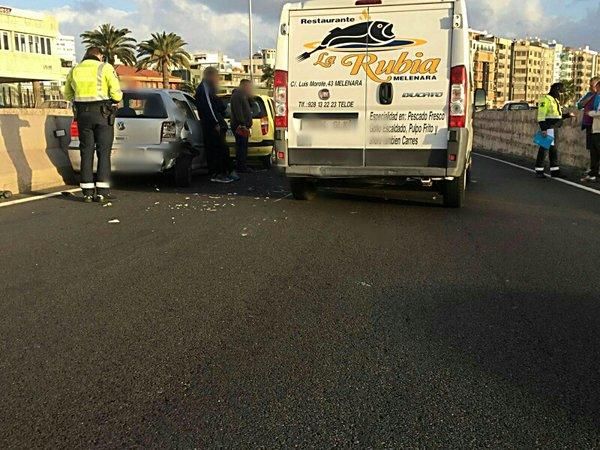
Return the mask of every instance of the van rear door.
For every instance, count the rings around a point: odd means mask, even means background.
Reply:
[[[289,165],[322,165],[363,166],[366,130],[366,73],[362,71],[352,75],[347,56],[353,52],[366,53],[367,43],[364,24],[368,13],[368,8],[350,6],[335,8],[291,10],[289,21],[289,64],[288,125]]]
[[[417,5],[395,6],[374,6],[369,9],[370,21],[376,25],[373,38],[369,45],[369,53],[363,68],[368,72],[367,85],[367,130],[365,160],[365,166],[416,167],[446,167],[448,140],[448,118],[453,20],[453,2],[437,2]],[[379,27],[389,30],[394,37],[392,42],[381,40],[377,33]]]

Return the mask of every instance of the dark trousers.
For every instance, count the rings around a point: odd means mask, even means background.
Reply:
[[[556,146],[553,146],[548,150],[542,147],[539,148],[536,164],[536,172],[544,172],[545,165],[546,153],[550,154],[549,155],[550,163],[550,170],[552,174],[556,175],[560,170],[558,159],[558,151]]]
[[[236,147],[236,167],[238,171],[242,172],[247,170],[247,163],[248,151],[249,137],[241,136],[236,133],[235,135]]]
[[[229,149],[226,142],[226,132],[218,132],[214,129],[203,128],[203,133],[205,148],[207,157],[207,161],[209,173],[210,176],[219,175],[228,175],[232,170],[231,159],[229,155]]]
[[[592,134],[591,141],[590,154],[591,158],[590,171],[590,176],[599,177],[600,175],[600,134]]]
[[[107,195],[110,191],[111,165],[111,155],[114,138],[114,127],[109,124],[109,119],[102,114],[99,107],[89,106],[89,107],[78,105],[78,110],[77,119],[79,134],[81,159],[81,185],[84,195],[93,195],[95,190],[100,195]],[[94,157],[96,154],[98,162],[97,165],[96,180],[94,180]]]

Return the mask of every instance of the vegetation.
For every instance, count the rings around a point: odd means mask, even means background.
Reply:
[[[197,87],[195,84],[189,81],[185,81],[179,85],[179,90],[191,94],[195,94]]]
[[[261,81],[265,83],[265,84],[268,89],[272,89],[273,88],[274,80],[274,69],[270,66],[268,65],[263,67],[263,74],[261,78]]]
[[[563,92],[561,101],[565,106],[570,106],[576,103],[578,99],[577,87],[574,80],[563,80],[559,81],[563,84]]]
[[[136,65],[138,69],[153,69],[162,73],[163,79],[163,88],[169,88],[170,71],[176,68],[189,68],[191,56],[183,49],[187,44],[181,37],[174,33],[163,33],[153,33],[151,39],[146,40],[138,44],[138,61]]]
[[[135,53],[136,45],[136,40],[128,35],[132,32],[126,28],[118,29],[109,24],[103,24],[98,29],[85,32],[81,34],[82,42],[86,48],[95,47],[99,47],[102,51],[108,63],[114,65],[117,59],[123,64],[131,66],[135,65],[136,61]]]

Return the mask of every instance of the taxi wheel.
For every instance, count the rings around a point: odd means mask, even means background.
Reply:
[[[265,156],[261,157],[261,160],[264,168],[268,170],[272,169],[273,165],[272,156],[270,155]]]
[[[312,200],[316,197],[317,191],[315,183],[309,181],[303,178],[293,178],[289,180],[292,193],[294,199],[304,201],[308,201]]]

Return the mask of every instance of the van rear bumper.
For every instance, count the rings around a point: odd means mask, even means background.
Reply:
[[[288,166],[283,169],[287,177],[305,177],[328,178],[351,178],[374,177],[446,177],[448,172],[446,168],[417,167],[404,167],[400,168],[380,167],[354,167],[332,166]]]

